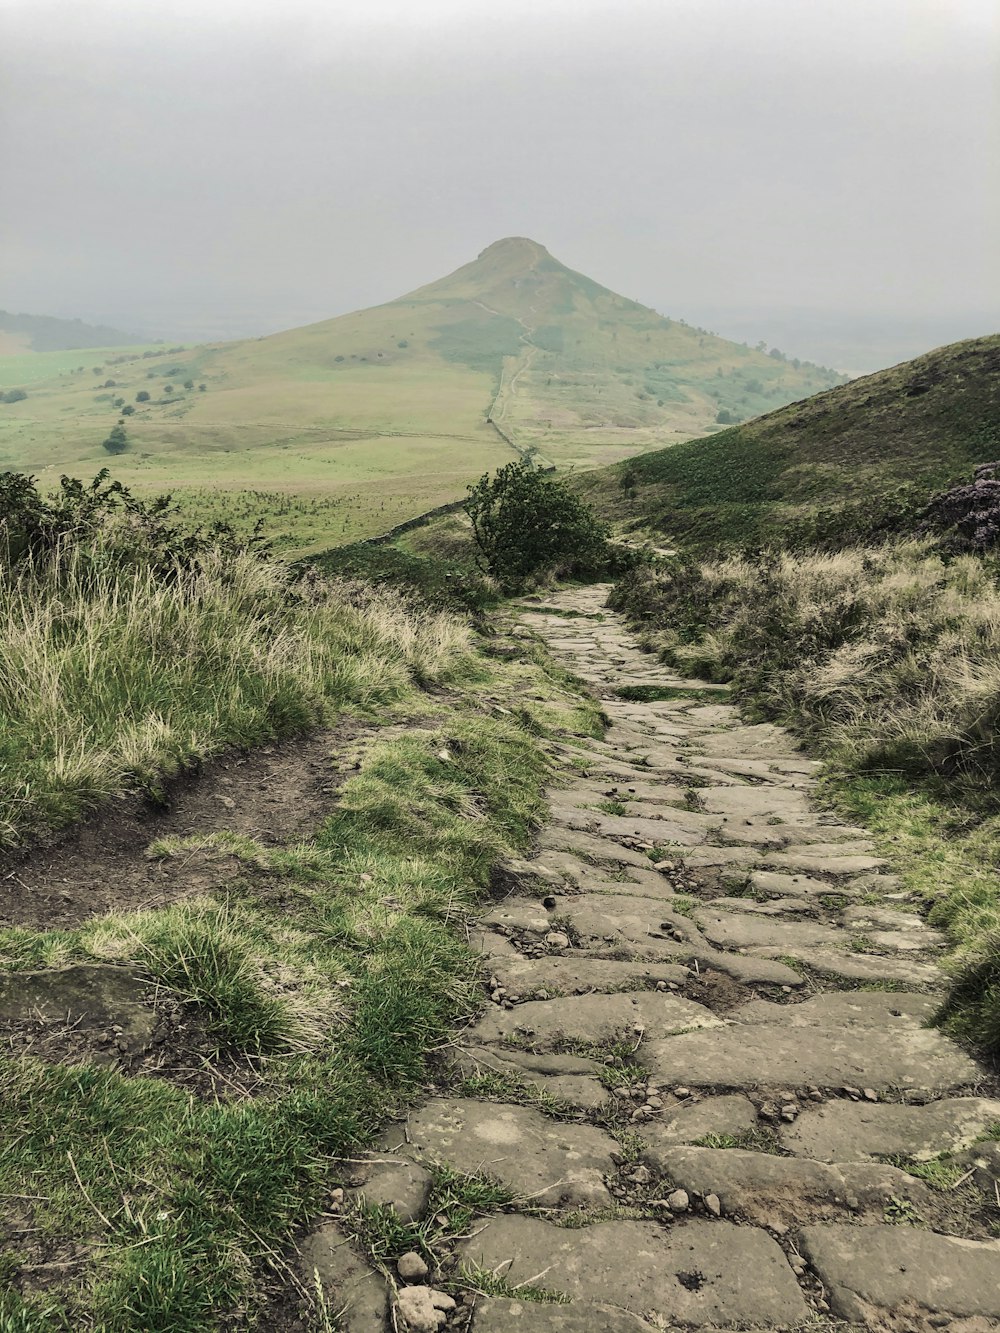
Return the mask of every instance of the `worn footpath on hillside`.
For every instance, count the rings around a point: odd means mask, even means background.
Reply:
[[[503,867],[475,936],[490,975],[490,1008],[443,1053],[440,1088],[383,1138],[371,1161],[357,1167],[354,1198],[394,1208],[401,1222],[419,1224],[441,1170],[493,1180],[496,1205],[439,1255],[399,1254],[378,1273],[352,1249],[340,1220],[332,1220],[306,1240],[303,1276],[318,1278],[347,1333],[472,1327],[476,1333],[639,1333],[678,1328],[842,1328],[979,1333],[1000,1327],[1000,1099],[985,1070],[929,1022],[944,981],[938,960],[945,941],[925,925],[865,834],[820,808],[813,791],[817,767],[778,726],[747,724],[718,687],[679,679],[639,648],[598,587],[556,594],[524,610],[521,624],[600,694],[611,723],[605,739],[559,744],[550,818],[533,859]]]

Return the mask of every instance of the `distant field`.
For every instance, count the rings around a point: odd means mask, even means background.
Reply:
[[[0,389],[23,386],[76,372],[93,376],[92,367],[96,365],[104,366],[112,357],[126,356],[131,358],[148,350],[161,351],[154,344],[124,347],[92,348],[45,352],[20,351],[9,355],[0,355]]]

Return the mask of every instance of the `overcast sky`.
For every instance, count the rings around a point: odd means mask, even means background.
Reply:
[[[1000,4],[988,0],[354,0],[0,0],[0,308],[89,318],[170,337],[260,334],[383,301],[456,268],[501,235],[531,235],[565,263],[662,311],[744,336],[812,325],[845,330],[906,326],[930,338],[937,327],[975,334],[1000,329],[1000,103]]]

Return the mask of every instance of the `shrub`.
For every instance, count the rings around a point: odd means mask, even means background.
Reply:
[[[0,395],[0,401],[7,403],[12,403],[25,400],[28,396],[25,390],[18,388],[14,388]]]
[[[130,416],[135,414],[135,407],[130,404],[125,404],[120,407],[120,410],[123,416]]]
[[[486,473],[470,490],[465,508],[471,520],[482,567],[508,587],[516,587],[528,577],[558,568],[571,572],[593,572],[607,565],[609,558],[608,529],[584,503],[562,483],[522,463],[510,463],[491,477]]]
[[[136,394],[136,402],[143,403],[150,401],[150,391],[142,390]]]
[[[123,453],[128,447],[129,442],[124,426],[117,423],[103,442],[103,447],[109,454],[116,455]]]

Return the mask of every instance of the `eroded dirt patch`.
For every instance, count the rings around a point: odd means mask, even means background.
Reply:
[[[145,853],[151,842],[168,835],[187,837],[227,831],[256,839],[267,846],[290,844],[311,834],[330,811],[342,779],[334,757],[368,727],[347,718],[334,727],[257,751],[228,753],[173,786],[166,810],[130,796],[52,845],[0,859],[0,924],[46,929],[70,928],[105,912],[151,908],[202,892],[236,876],[240,868],[238,860],[195,852],[153,862]]]

